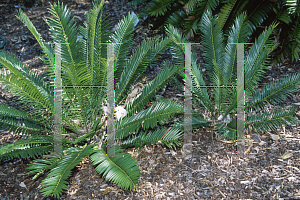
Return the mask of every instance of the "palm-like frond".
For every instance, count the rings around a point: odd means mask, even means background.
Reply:
[[[219,14],[218,13],[219,17],[220,28],[224,28],[223,27],[225,24],[229,16],[235,5],[237,1],[238,0],[233,0],[231,1],[230,1],[222,7]]]
[[[42,115],[48,112],[53,113],[53,101],[54,99],[53,90],[44,82],[42,77],[36,74],[30,73],[28,68],[22,64],[20,59],[13,55],[9,53],[2,51],[0,54],[0,65],[4,65],[10,72],[9,74],[4,68],[0,70],[0,77],[10,88],[12,92],[16,93],[20,96],[19,100],[24,103],[31,105],[36,113]]]
[[[169,100],[165,100],[165,101],[156,102],[148,108],[142,111],[135,115],[128,117],[123,118],[122,121],[117,122],[115,127],[116,127],[115,137],[120,139],[125,138],[127,137],[129,133],[136,131],[136,132],[143,126],[144,130],[149,128],[150,127],[154,128],[158,123],[162,124],[167,122],[170,118],[172,116],[177,113],[183,113],[184,109],[183,105],[174,101]]]
[[[262,113],[253,114],[247,117],[245,121],[245,127],[247,127],[251,126],[253,130],[258,132],[261,131],[267,131],[271,129],[275,130],[283,125],[287,126],[288,125],[295,124],[300,122],[297,118],[293,117],[298,107],[292,106],[286,112],[285,108],[277,108],[273,110],[269,111],[265,111]]]
[[[43,60],[45,61],[44,63],[48,66],[51,73],[53,74],[54,72],[53,67],[54,69],[54,53],[53,49],[50,44],[45,43],[43,39],[27,16],[24,13],[21,9],[19,9],[17,17],[20,21],[22,21],[25,26],[29,29],[36,39],[42,49],[44,53],[46,58]]]
[[[139,183],[139,179],[140,173],[138,170],[137,161],[129,154],[125,153],[121,153],[122,149],[117,145],[115,145],[115,157],[108,157],[106,153],[106,145],[102,145],[102,149],[95,149],[93,155],[89,156],[96,168],[95,169],[98,173],[104,175],[105,179],[111,181],[119,186],[124,189],[132,189],[136,188]]]
[[[78,61],[80,57],[79,54],[79,41],[75,41],[77,40],[77,28],[73,17],[70,21],[71,14],[69,8],[68,10],[66,6],[63,6],[63,2],[61,5],[57,5],[56,2],[53,6],[52,4],[50,9],[49,7],[49,12],[52,14],[53,18],[48,17],[50,18],[45,19],[46,22],[51,30],[53,42],[61,44],[61,49],[62,61],[68,63],[72,63],[74,66],[77,60]]]
[[[286,0],[285,3],[285,5],[289,7],[288,9],[290,13],[290,14],[294,15],[298,15],[299,17],[300,11],[300,4],[299,0]]]
[[[118,29],[117,29],[112,37],[112,40],[115,44],[114,49],[115,47],[115,58],[116,60],[115,65],[116,69],[115,74],[115,81],[116,85],[119,81],[119,78],[126,64],[127,58],[130,52],[132,47],[132,43],[133,31],[135,26],[138,19],[136,15],[132,13],[129,12],[127,17],[126,17],[118,23]]]
[[[168,67],[167,67],[163,70],[156,76],[154,80],[148,82],[148,84],[144,86],[140,95],[131,102],[129,102],[126,106],[126,110],[129,110],[128,115],[129,116],[130,116],[141,109],[150,102],[153,97],[155,97],[155,93],[165,85],[171,77],[173,77],[175,74],[179,69],[178,67],[174,66],[169,67],[171,66],[170,65],[166,63],[164,64],[170,66]]]
[[[187,38],[180,33],[179,30],[172,25],[169,25],[165,27],[165,30],[169,38],[171,38],[172,42],[173,45],[171,47],[172,55],[174,59],[174,63],[177,65],[184,65],[184,46],[181,44],[178,43],[184,43],[188,42]]]
[[[293,30],[291,34],[293,38],[293,39],[290,44],[290,48],[285,48],[291,50],[287,52],[289,53],[284,52],[284,55],[287,57],[292,54],[292,60],[299,60],[300,46],[300,22],[298,21],[297,20],[294,26],[293,25]],[[298,12],[300,13],[300,11]],[[300,14],[298,15],[300,16]]]
[[[212,85],[216,87],[214,87],[216,105],[219,107],[221,103],[219,99],[222,99],[222,92],[219,86],[223,86],[223,75],[221,70],[223,69],[224,49],[223,39],[223,35],[217,20],[217,18],[213,18],[210,11],[208,11],[203,15],[202,23],[200,28],[203,34],[202,36],[203,44],[203,55],[205,58],[208,76]]]
[[[179,121],[181,122],[177,122],[171,126],[175,128],[180,128],[182,132],[183,130],[184,132],[184,126],[192,126],[193,129],[198,128],[201,126],[209,126],[211,122],[210,122],[206,120],[202,117],[200,116],[196,116],[198,117],[187,118],[187,120]]]
[[[7,144],[0,147],[0,160],[5,159],[20,158],[27,159],[28,157],[29,156],[33,158],[37,157],[37,156],[46,154],[52,151],[53,149],[53,137],[51,136],[35,136],[26,140],[22,139],[21,139],[16,142],[12,144]]]
[[[175,26],[179,25],[180,27],[184,25],[184,20],[187,16],[186,13],[180,10],[177,11],[171,14],[167,20],[166,19],[166,24],[170,24],[174,26]]]
[[[278,44],[272,44],[272,42],[269,38],[269,37],[276,26],[277,25],[273,24],[256,39],[255,42],[245,58],[245,86],[246,96],[251,95],[255,88],[258,83],[258,82],[263,75],[265,71],[264,71],[267,63],[266,59],[268,55],[272,50],[278,46]]]
[[[273,105],[277,103],[280,103],[286,100],[287,97],[296,92],[299,90],[300,81],[300,74],[298,73],[270,83],[264,86],[261,91],[258,90],[254,92],[250,101],[245,105],[245,109],[247,110],[252,109],[254,110],[259,109],[263,109],[268,103],[266,102],[268,102]]]
[[[193,87],[192,91],[195,98],[192,99],[193,103],[196,104],[196,102],[200,104],[199,107],[203,106],[205,109],[212,113],[212,114],[214,117],[215,109],[211,101],[208,93],[208,89],[204,80],[202,72],[199,65],[198,66],[194,60],[192,63],[192,81]]]
[[[156,16],[162,15],[168,11],[169,9],[170,11],[171,6],[174,1],[175,0],[155,0],[151,2],[147,5],[147,9],[145,11],[153,16],[154,16],[158,17]]]
[[[46,170],[52,169],[56,167],[58,162],[64,157],[59,157],[59,156],[52,153],[51,155],[45,155],[44,157],[49,159],[36,159],[34,163],[33,163],[29,165],[31,166],[26,169],[34,169],[26,173],[27,174],[36,173],[36,175],[32,178],[33,180],[37,178],[40,175],[46,172]]]
[[[188,37],[189,38],[194,36],[194,31],[195,33],[197,29],[199,24],[201,24],[202,18],[204,13],[208,10],[212,11],[216,9],[216,8],[219,4],[219,0],[205,0],[201,1],[197,0],[196,1],[194,4],[190,4],[190,11],[188,14],[192,17],[185,18],[185,22],[184,26],[185,30],[184,35]]]
[[[259,2],[255,5],[252,4],[250,9],[249,7],[247,10],[248,19],[250,23],[250,30],[251,34],[259,25],[261,25],[271,11],[272,7],[269,2],[265,1],[261,1]],[[253,5],[254,7],[254,8],[252,7]]]
[[[127,62],[122,74],[121,75],[119,83],[116,85],[115,92],[115,101],[118,106],[121,103],[124,98],[124,96],[128,94],[129,90],[129,86],[135,84],[138,80],[141,74],[142,75],[145,70],[146,66],[150,63],[150,59],[152,54],[152,46],[154,45],[155,41],[156,40],[151,39],[147,41],[143,41],[137,48],[134,53],[130,58],[128,62]]]
[[[131,137],[121,143],[121,148],[125,148],[134,146],[136,148],[143,147],[141,146],[155,144],[159,141],[164,144],[168,146],[170,148],[175,147],[180,145],[180,143],[178,139],[183,136],[183,135],[179,128],[174,127],[169,129],[165,128],[156,130],[152,132],[153,131],[147,132],[141,132],[141,133]]]
[[[247,42],[247,41],[249,37],[249,24],[247,20],[246,22],[246,14],[244,13],[239,16],[235,21],[234,25],[233,25],[228,38],[227,42],[228,42],[225,48],[224,63],[223,67],[224,67],[223,75],[224,79],[222,80],[224,80],[223,84],[226,85],[233,85],[233,80],[237,79],[236,78],[236,73],[235,75],[236,70],[237,52],[237,44],[234,43],[242,43]]]
[[[91,148],[95,145],[90,145],[86,146],[86,145],[81,148],[71,148],[66,151],[67,155],[64,155],[62,159],[58,162],[56,167],[51,169],[50,173],[48,174],[46,179],[42,181],[42,187],[46,187],[40,191],[43,192],[43,195],[53,194],[55,198],[61,195],[63,190],[67,188],[67,183],[66,179],[70,177],[71,173],[71,170],[81,162],[83,158],[87,157],[88,156],[93,153],[93,149]]]
[[[223,39],[222,31],[220,30],[217,19],[212,17],[211,12],[207,11],[204,15],[202,21],[202,23],[200,28],[202,33],[203,33],[202,37],[203,43],[203,55],[206,59],[206,65],[209,77],[212,82],[212,85],[216,85],[214,86],[221,85],[220,82],[215,82],[216,79],[217,81],[217,70],[214,64],[214,60],[220,66],[222,67],[223,63],[224,50]],[[223,79],[218,79],[221,80]]]

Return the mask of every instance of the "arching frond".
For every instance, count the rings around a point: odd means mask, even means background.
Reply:
[[[115,65],[116,69],[115,74],[115,85],[119,82],[121,74],[123,71],[126,64],[127,59],[132,47],[132,40],[134,28],[138,20],[137,16],[133,13],[129,12],[127,17],[126,17],[118,23],[118,29],[117,29],[112,37],[112,41],[116,44],[114,44],[115,54],[115,61],[116,59]]]
[[[175,147],[180,145],[180,142],[177,140],[184,135],[183,134],[180,130],[181,129],[175,128],[174,127],[169,129],[165,128],[156,130],[152,132],[153,131],[147,132],[141,132],[140,134],[130,137],[126,140],[121,143],[121,147],[124,148],[130,147],[134,146],[135,148],[139,148],[145,145],[150,145],[155,144],[159,141],[164,144],[166,145],[170,148]]]
[[[156,92],[163,87],[167,83],[170,78],[174,76],[179,69],[178,67],[173,66],[171,67],[167,67],[159,73],[159,75],[155,77],[155,79],[151,81],[145,86],[144,86],[140,95],[131,102],[127,103],[126,110],[129,110],[128,115],[129,116],[140,110],[151,101],[151,99],[155,97]]]
[[[67,7],[62,4],[58,6],[55,2],[48,11],[52,14],[53,18],[48,17],[45,20],[49,27],[52,34],[51,36],[53,40],[54,43],[58,43],[62,45],[61,46],[62,62],[75,64],[78,59],[80,58],[79,53],[79,41],[77,41],[77,29],[76,24],[73,17],[70,21],[71,14],[70,11]]]
[[[220,27],[221,28],[223,28],[224,24],[225,24],[237,1],[238,0],[234,0],[230,1],[222,7],[219,14],[218,14],[220,21],[219,19]]]
[[[35,104],[35,111],[42,115],[48,112],[52,113],[54,109],[52,109],[54,97],[53,90],[44,82],[42,77],[36,74],[30,73],[28,68],[22,64],[20,59],[13,55],[4,51],[0,51],[0,65],[2,65],[7,69],[0,69],[0,79],[6,83],[10,87],[11,91],[16,93],[20,96],[20,100],[22,103],[26,103],[31,105]],[[7,68],[10,72],[8,74]]]
[[[147,9],[144,11],[154,16],[158,17],[156,16],[162,15],[168,11],[171,7],[171,4],[175,1],[173,0],[154,0],[147,5]]]
[[[260,113],[248,116],[245,121],[245,126],[247,129],[250,125],[255,132],[275,130],[283,125],[287,126],[288,125],[298,123],[300,122],[297,118],[293,117],[297,109],[296,107],[292,106],[286,112],[285,108],[277,108],[273,110],[269,111],[264,111],[262,114]]]
[[[136,49],[134,53],[130,58],[125,67],[121,75],[119,83],[116,85],[115,92],[115,101],[117,105],[120,104],[126,94],[128,94],[129,90],[129,85],[131,85],[135,84],[140,75],[145,71],[146,66],[150,63],[150,59],[152,54],[152,46],[154,45],[155,41],[156,40],[151,39],[147,41],[143,41]]]
[[[33,158],[37,157],[37,156],[46,154],[52,151],[53,149],[53,137],[51,136],[35,136],[26,140],[22,139],[21,139],[12,144],[7,144],[0,147],[0,160],[3,160],[5,157],[6,159],[19,158],[28,159],[28,155],[29,156]]]
[[[66,155],[64,155],[62,159],[58,161],[56,167],[51,169],[49,174],[48,174],[46,179],[42,181],[42,186],[45,188],[40,191],[42,192],[44,196],[49,194],[53,194],[54,197],[57,197],[61,195],[63,190],[67,188],[67,181],[66,181],[71,175],[71,170],[79,164],[82,160],[84,158],[88,156],[93,153],[93,149],[91,148],[95,145],[90,145],[86,146],[86,145],[81,148],[71,148],[66,151]]]
[[[263,109],[269,103],[273,105],[277,103],[280,103],[286,100],[286,98],[292,94],[293,93],[298,91],[299,90],[300,82],[300,74],[298,73],[270,83],[264,86],[261,91],[258,90],[254,92],[250,101],[246,103],[245,109],[249,111],[250,108],[254,110],[259,109]]]
[[[130,154],[125,153],[121,153],[122,149],[117,145],[115,145],[115,157],[109,157],[106,153],[106,145],[102,145],[102,148],[94,150],[94,154],[90,156],[90,158],[94,166],[96,166],[95,170],[100,174],[104,176],[106,180],[111,181],[116,184],[120,187],[124,189],[133,189],[137,187],[139,183],[139,179],[140,173],[138,169],[137,162]]]
[[[269,39],[269,37],[276,26],[274,23],[273,25],[267,28],[255,41],[255,42],[245,58],[245,86],[246,96],[251,96],[251,95],[263,74],[264,74],[265,67],[267,63],[266,59],[268,54],[275,48],[279,45],[275,45],[271,43],[273,42]]]
[[[124,118],[116,124],[116,128],[115,137],[120,139],[125,138],[127,137],[129,133],[136,131],[137,132],[142,126],[144,130],[149,128],[150,127],[155,127],[158,123],[159,122],[161,124],[165,123],[169,120],[171,116],[177,113],[183,113],[184,111],[183,105],[174,101],[168,100],[163,100],[165,101],[156,102],[148,108],[144,110],[133,116]]]

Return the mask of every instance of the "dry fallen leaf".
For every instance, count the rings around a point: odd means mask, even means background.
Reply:
[[[286,159],[292,157],[294,155],[291,153],[287,153],[283,155],[282,158],[282,159]]]
[[[272,140],[276,141],[280,139],[278,135],[272,134],[270,134],[272,139]]]
[[[103,193],[103,195],[105,195],[113,188],[111,187],[107,187]]]
[[[252,182],[250,181],[242,181],[239,183],[244,184],[250,184]]]
[[[27,188],[24,182],[22,182],[18,185],[25,188]]]
[[[262,141],[258,144],[261,146],[267,143],[263,141]]]

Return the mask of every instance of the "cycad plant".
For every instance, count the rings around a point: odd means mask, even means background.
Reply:
[[[191,61],[192,75],[191,73],[193,87],[192,90],[192,104],[194,109],[202,107],[211,115],[204,117],[210,121],[214,121],[219,134],[230,139],[236,139],[236,119],[235,115],[237,111],[237,72],[237,45],[234,43],[244,43],[248,41],[249,37],[249,23],[246,19],[246,14],[242,13],[235,21],[230,31],[227,42],[225,44],[223,34],[218,21],[218,17],[213,17],[210,11],[207,11],[204,16],[200,28],[202,35],[204,66],[198,64],[193,52]],[[245,128],[251,128],[256,132],[268,131],[271,129],[275,129],[283,125],[287,125],[299,123],[298,119],[294,117],[297,108],[293,106],[287,108],[277,107],[273,110],[270,106],[280,103],[286,100],[288,96],[295,92],[299,91],[300,79],[300,74],[298,73],[286,77],[282,79],[271,82],[263,86],[261,90],[257,90],[259,82],[264,75],[269,62],[267,58],[270,52],[274,50],[278,45],[273,42],[269,37],[275,29],[277,24],[272,24],[257,38],[251,48],[245,52],[244,67],[245,111],[246,115],[245,120]],[[174,42],[173,55],[177,64],[184,65],[184,48],[182,44],[174,44],[187,42],[187,40],[174,26],[168,26],[167,32]],[[204,78],[203,67],[205,67],[205,72],[209,81],[207,83]],[[190,77],[181,72],[182,77]],[[234,86],[232,87],[217,87],[219,86]]]
[[[20,10],[17,16],[32,33],[40,45],[43,51],[42,59],[47,67],[46,77],[33,73],[14,55],[4,51],[0,51],[0,79],[8,85],[12,94],[18,97],[14,103],[16,107],[9,106],[5,104],[0,104],[0,123],[1,129],[6,129],[16,134],[26,135],[28,139],[22,139],[12,144],[5,144],[0,146],[0,160],[15,158],[40,157],[28,168],[33,170],[28,173],[36,173],[34,179],[48,171],[47,177],[42,182],[42,191],[43,195],[51,194],[56,197],[60,196],[67,187],[67,180],[71,175],[71,170],[86,157],[90,158],[97,172],[110,181],[125,189],[133,189],[138,186],[140,173],[135,158],[123,151],[128,147],[140,147],[153,144],[159,141],[171,148],[181,144],[178,140],[182,135],[182,131],[174,127],[170,129],[157,125],[166,123],[174,114],[185,112],[182,104],[156,97],[156,92],[163,87],[168,81],[182,66],[172,65],[166,62],[164,64],[166,71],[161,71],[155,79],[144,86],[141,92],[133,98],[129,99],[136,91],[130,92],[133,86],[145,76],[144,72],[147,66],[161,56],[168,46],[171,40],[167,38],[163,39],[150,39],[141,43],[131,55],[133,31],[138,17],[130,13],[119,22],[118,27],[113,33],[109,31],[108,21],[103,10],[104,0],[94,2],[94,6],[87,14],[84,26],[77,28],[68,8],[59,3],[48,8],[53,17],[45,20],[49,26],[53,43],[46,43],[26,15]],[[109,157],[106,151],[108,138],[105,124],[107,89],[107,43],[114,43],[115,104],[118,120],[114,121],[115,137],[119,142],[115,147],[115,157]],[[60,58],[55,58],[54,43],[61,45],[62,113],[62,155],[54,153],[54,130],[55,98],[54,84],[55,80],[55,61]],[[151,132],[146,130],[152,128]]]

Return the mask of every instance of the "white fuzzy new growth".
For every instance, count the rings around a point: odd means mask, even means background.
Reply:
[[[114,111],[116,112],[114,113],[117,119],[118,122],[121,118],[121,122],[123,117],[124,118],[127,114],[128,113],[122,106],[118,106],[116,107],[115,107]],[[103,110],[106,117],[107,115],[108,108],[105,106],[103,106]]]

